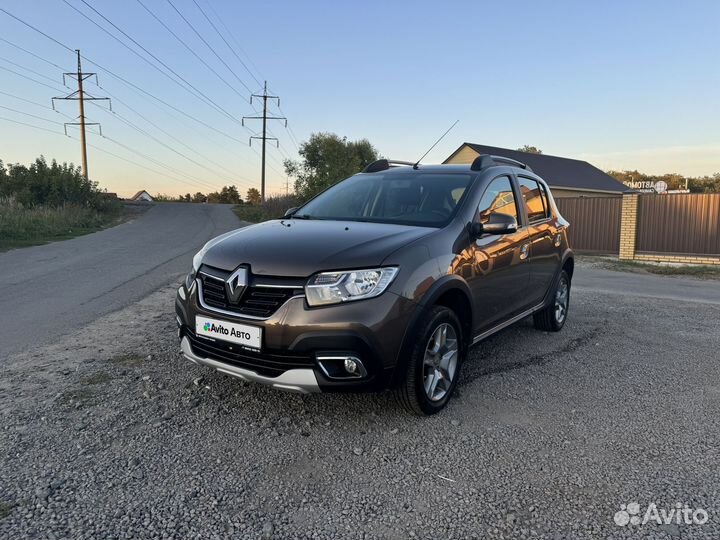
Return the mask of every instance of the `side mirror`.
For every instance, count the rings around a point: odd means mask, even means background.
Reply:
[[[517,222],[515,218],[509,215],[495,212],[490,214],[486,223],[475,222],[471,224],[470,233],[475,239],[483,234],[495,234],[493,235],[510,234],[517,231]]]
[[[288,209],[287,209],[283,217],[288,217],[295,213],[299,208],[300,207],[292,207]]]

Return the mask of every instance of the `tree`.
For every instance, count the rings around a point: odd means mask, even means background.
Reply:
[[[523,145],[523,146],[517,149],[517,151],[535,154],[541,154],[544,152],[538,148],[534,146],[527,145]]]
[[[295,178],[295,190],[301,201],[307,200],[333,184],[360,171],[368,164],[378,159],[378,152],[367,139],[351,141],[332,133],[313,133],[308,141],[301,143],[299,150],[301,161],[286,160],[284,164],[287,175]]]
[[[242,201],[240,197],[236,186],[224,186],[220,193],[220,198],[222,203],[229,204],[240,204]]]
[[[54,207],[61,206],[66,203],[97,207],[104,205],[104,199],[97,183],[86,179],[82,175],[79,167],[66,163],[60,164],[54,159],[49,165],[44,157],[40,156],[29,166],[18,164],[10,164],[0,167],[0,197],[12,197],[25,206],[45,205]]]
[[[238,204],[242,204],[242,200],[240,197],[236,186],[224,186],[220,192],[212,192],[207,195],[206,201],[209,203]]]
[[[198,192],[193,195],[192,200],[193,203],[203,203],[207,201],[207,196],[200,192]]]
[[[246,203],[253,205],[260,205],[262,202],[261,195],[258,189],[254,188],[249,188],[247,192],[246,199]]]

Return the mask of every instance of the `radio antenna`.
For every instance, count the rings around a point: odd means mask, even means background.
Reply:
[[[426,155],[445,137],[459,122],[457,119],[443,134],[418,160],[413,166],[414,169],[417,169],[419,164]]]

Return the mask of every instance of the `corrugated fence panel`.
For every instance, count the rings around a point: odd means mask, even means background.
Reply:
[[[690,194],[656,195],[648,194],[640,197],[638,208],[638,222],[636,250],[642,252],[698,254],[720,255],[720,194]]]
[[[571,246],[574,250],[604,253],[619,253],[619,244],[622,197],[584,197],[582,198],[559,198],[555,201],[562,216],[570,222],[569,233]]]

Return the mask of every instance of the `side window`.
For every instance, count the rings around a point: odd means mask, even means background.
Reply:
[[[518,177],[520,189],[527,208],[529,222],[531,223],[543,220],[547,217],[547,200],[537,181],[528,178]]]
[[[551,212],[549,203],[549,199],[547,191],[547,187],[541,184],[540,185],[541,189],[541,193],[546,213],[546,217],[551,217]]]
[[[518,220],[517,206],[510,178],[506,176],[501,176],[493,180],[486,189],[478,206],[478,213],[477,220],[481,223],[485,223],[489,220],[489,215],[494,212],[509,215]]]

